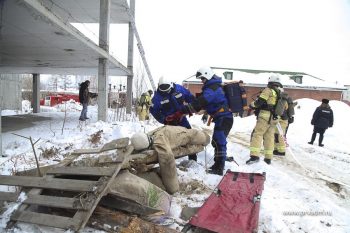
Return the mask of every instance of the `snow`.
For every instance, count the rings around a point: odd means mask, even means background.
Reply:
[[[289,128],[287,138],[290,146],[285,157],[274,157],[272,164],[268,165],[262,162],[248,166],[245,162],[249,156],[249,140],[256,121],[254,116],[243,118],[235,118],[233,127],[228,138],[228,155],[233,156],[240,166],[230,162],[226,162],[226,169],[245,172],[266,172],[266,180],[261,202],[259,225],[259,232],[314,232],[321,233],[332,232],[343,233],[350,232],[350,143],[349,131],[350,106],[338,101],[329,101],[335,116],[334,126],[325,132],[324,147],[306,144],[310,139],[313,128],[310,123],[313,112],[321,102],[309,99],[299,99],[296,109],[295,121]],[[6,157],[0,158],[0,171],[2,175],[9,175],[14,172],[35,167],[35,160],[29,141],[12,133],[28,137],[32,136],[34,140],[41,139],[36,145],[37,154],[52,147],[57,148],[59,152],[52,158],[46,159],[41,155],[39,159],[40,165],[56,163],[66,155],[76,149],[98,147],[107,142],[119,137],[131,136],[134,132],[149,131],[160,126],[153,119],[149,122],[139,122],[135,116],[124,116],[125,121],[119,121],[124,118],[114,110],[108,113],[108,122],[97,121],[97,106],[89,106],[88,115],[91,119],[85,124],[79,125],[78,119],[80,114],[81,105],[71,102],[54,107],[45,107],[45,112],[36,115],[47,117],[45,121],[33,122],[33,126],[15,131],[3,133],[3,150]],[[170,227],[181,227],[180,213],[183,206],[198,207],[202,205],[205,200],[220,181],[222,177],[205,173],[205,156],[210,166],[213,162],[213,147],[209,144],[204,152],[199,153],[197,163],[193,162],[187,164],[186,169],[178,169],[179,179],[184,188],[173,196],[172,206],[170,214],[178,221]],[[13,232],[56,232],[51,228],[20,223]],[[213,127],[204,125],[201,121],[201,116],[194,116],[189,118],[190,122],[194,128],[203,129],[211,134]],[[99,130],[103,130],[101,142],[93,145],[88,139]],[[84,232],[104,232],[89,228],[85,228]],[[186,163],[187,158],[177,159],[177,164]],[[6,222],[5,214],[1,224],[2,228]],[[8,190],[7,186],[1,186],[0,191]],[[67,109],[65,125],[62,124]],[[10,207],[8,211],[12,211],[14,207]],[[22,196],[17,205],[23,200]],[[200,187],[197,191],[194,187]]]

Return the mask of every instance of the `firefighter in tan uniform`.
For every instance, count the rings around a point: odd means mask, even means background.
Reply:
[[[259,157],[262,141],[263,141],[265,159],[264,160],[267,164],[271,164],[271,160],[273,155],[274,145],[274,136],[276,125],[279,120],[278,116],[274,114],[274,110],[277,103],[277,99],[280,91],[279,88],[283,88],[280,79],[279,75],[273,75],[269,77],[267,87],[264,89],[256,100],[250,104],[250,108],[251,108],[258,112],[256,125],[251,135],[250,148],[250,159],[246,161],[246,164],[250,164],[255,163],[259,161]]]
[[[291,125],[294,121],[294,113],[295,115],[294,107],[296,106],[297,102],[293,102],[292,98],[288,96],[287,101],[287,103],[285,107],[285,110],[279,121],[281,128],[283,132],[283,136],[282,134],[281,136],[276,126],[274,139],[275,141],[273,155],[285,156],[286,149],[286,145],[284,140],[284,136],[286,138],[287,131],[290,123]]]
[[[151,90],[147,90],[149,91],[143,93],[138,101],[138,105],[137,108],[139,119],[140,121],[149,120],[149,110],[152,103],[152,99],[151,97],[153,93],[153,91]]]
[[[176,151],[182,154],[193,153],[193,150],[199,150],[210,143],[210,136],[201,130],[193,129],[188,129],[181,126],[168,126],[168,125],[156,129],[148,133],[136,133],[131,138],[131,142],[135,150],[153,149],[157,152],[160,169],[160,172],[163,183],[168,193],[173,194],[179,190],[179,185],[177,175],[175,159],[177,156]]]

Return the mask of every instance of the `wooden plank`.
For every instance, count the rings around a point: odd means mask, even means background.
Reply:
[[[17,201],[19,194],[18,192],[0,192],[0,201],[6,201],[13,202]]]
[[[102,183],[95,192],[94,200],[93,203],[92,208],[86,211],[83,210],[77,211],[75,215],[74,214],[74,219],[77,221],[82,220],[82,222],[78,230],[79,233],[85,226],[96,207],[97,205],[105,194],[111,184],[112,183],[122,167],[126,157],[130,155],[133,151],[134,150],[133,146],[127,146],[125,149],[117,151],[121,158],[123,158],[123,162],[115,166],[115,170],[113,175],[106,181],[108,182],[102,182]],[[101,177],[102,181],[103,177]]]
[[[43,177],[36,177],[14,176],[10,176],[0,175],[0,184],[5,185],[20,186],[27,187],[53,189],[71,191],[93,191],[94,186],[97,185],[95,181],[78,180],[68,179],[49,178]]]
[[[56,167],[61,167],[70,165],[79,155],[70,155],[65,158],[59,163],[55,165],[52,166]],[[27,209],[30,205],[26,204],[21,204],[17,210],[13,215],[15,215]],[[33,188],[28,193],[28,195],[37,195],[41,193],[42,193],[43,189]],[[12,220],[7,223],[7,228],[11,228],[15,223],[16,222],[11,219]],[[48,178],[53,178],[52,174],[45,177]]]
[[[28,211],[23,211],[21,212],[16,212],[11,218],[11,220],[21,221],[23,222],[42,225],[60,228],[76,230],[78,228],[76,227],[80,225],[80,222],[78,222],[74,219],[67,217],[53,215],[41,213],[37,213]]]
[[[56,167],[58,168],[53,168],[48,171],[47,170],[47,174],[53,174],[58,175],[56,174],[69,175],[79,175],[98,176],[109,176],[113,175],[114,171],[114,168],[108,167],[107,168],[103,167]]]
[[[114,140],[105,144],[100,148],[82,149],[73,150],[72,155],[89,154],[92,154],[101,153],[106,151],[124,148],[128,146],[129,142],[129,138],[127,136],[126,138],[122,138]]]
[[[88,209],[92,206],[85,205],[87,206],[83,206],[78,198],[74,198],[60,197],[55,196],[37,195],[29,195],[27,199],[22,202],[25,204],[33,204],[42,206],[53,207],[71,209]]]

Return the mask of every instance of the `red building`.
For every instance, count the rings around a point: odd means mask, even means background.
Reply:
[[[286,92],[294,99],[308,98],[320,101],[324,98],[332,100],[342,100],[342,92],[347,89],[344,86],[328,82],[305,73],[296,72],[276,71],[257,70],[237,69],[233,69],[212,67],[215,73],[219,76],[223,78],[223,82],[230,82],[242,80],[247,94],[247,100],[249,104],[254,99],[255,99],[259,93],[267,84],[268,77],[273,73],[277,73],[281,75],[282,83]],[[191,77],[183,81],[183,86],[190,90],[190,92],[194,95],[201,92],[202,82],[194,77]]]

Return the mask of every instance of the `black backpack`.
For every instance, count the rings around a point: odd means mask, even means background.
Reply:
[[[246,104],[246,100],[247,99],[243,100],[241,91],[241,87],[240,87],[238,82],[232,82],[234,83],[225,84],[223,88],[226,98],[228,102],[228,105],[232,113],[239,113],[243,111],[244,105],[244,100]]]

